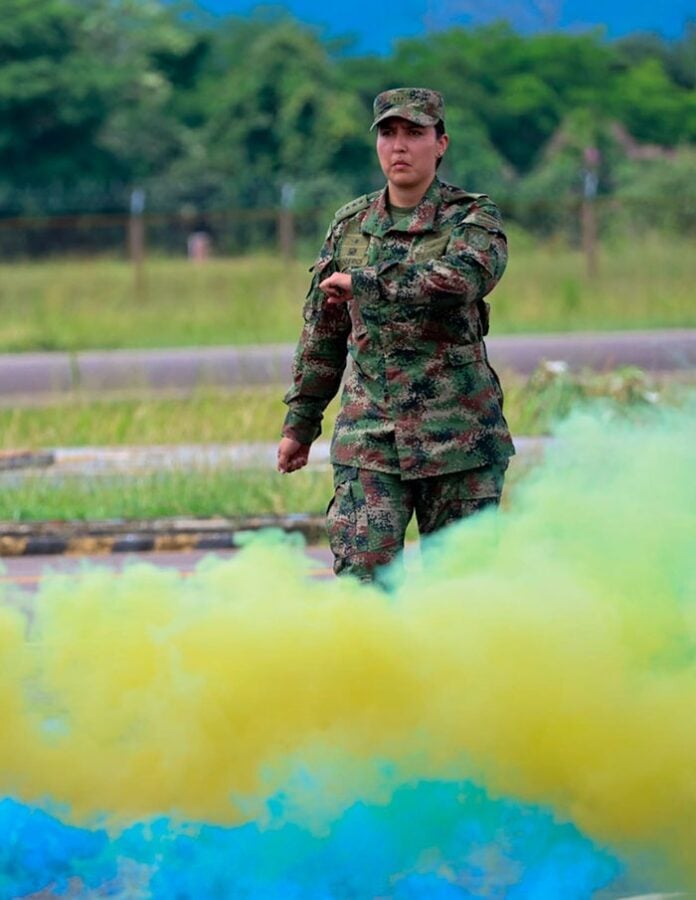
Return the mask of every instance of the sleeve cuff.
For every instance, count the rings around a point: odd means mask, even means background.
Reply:
[[[288,411],[282,429],[282,437],[288,437],[301,443],[309,445],[321,434],[321,424],[292,411]]]

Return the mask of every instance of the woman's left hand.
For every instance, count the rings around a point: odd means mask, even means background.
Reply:
[[[319,286],[320,290],[326,294],[327,303],[332,304],[338,304],[346,302],[352,298],[352,279],[350,274],[339,272],[335,272],[327,278],[320,282]]]

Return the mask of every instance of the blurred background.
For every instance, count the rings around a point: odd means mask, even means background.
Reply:
[[[696,224],[696,9],[685,0],[649,4],[540,0],[478,3],[423,0],[335,6],[309,0],[268,7],[222,0],[4,0],[0,25],[0,354],[57,351],[71,355],[93,350],[289,344],[297,339],[310,266],[336,207],[382,184],[369,126],[375,93],[399,85],[426,85],[444,92],[451,143],[440,175],[468,190],[490,194],[502,209],[510,233],[510,268],[493,297],[492,335],[686,328],[695,326]],[[282,416],[283,372],[272,385],[219,390],[202,383],[186,398],[89,392],[73,377],[73,389],[19,403],[16,394],[0,398],[0,444],[7,450],[23,446],[276,440]],[[518,434],[543,434],[579,400],[596,395],[646,405],[671,397],[673,382],[656,384],[642,371],[585,375],[557,365],[528,379],[512,372],[506,377],[510,423]],[[23,500],[12,500],[0,518],[29,516]],[[221,504],[218,490],[207,508]]]
[[[535,239],[561,238],[575,246],[583,237],[583,202],[593,202],[599,238],[636,240],[647,232],[693,237],[696,219],[696,19],[688,20],[685,4],[605,4],[608,22],[592,22],[598,4],[578,1],[574,19],[560,0],[484,4],[485,16],[467,2],[383,4],[377,11],[364,2],[330,10],[308,0],[281,7],[244,8],[245,4],[208,0],[209,5],[142,0],[5,0],[0,38],[0,255],[4,260],[54,257],[66,254],[125,256],[130,218],[143,217],[148,254],[234,256],[281,245],[286,253],[312,254],[334,207],[382,184],[368,127],[374,93],[399,84],[427,84],[445,93],[451,145],[441,174],[456,183],[494,196],[510,221]]]

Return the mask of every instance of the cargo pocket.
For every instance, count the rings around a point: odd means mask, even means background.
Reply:
[[[457,390],[462,406],[470,405],[482,415],[492,414],[498,416],[502,410],[503,394],[498,376],[488,361],[484,343],[480,342],[474,344],[449,347],[446,351],[446,360],[455,371],[451,372],[451,381],[457,385]],[[483,405],[479,395],[484,389],[491,389],[490,398]],[[476,398],[467,404],[466,397]]]
[[[330,547],[335,557],[345,559],[368,549],[368,524],[364,492],[358,478],[358,468],[348,466],[336,466],[334,476],[334,495],[327,508],[326,523]]]
[[[457,513],[456,518],[463,519],[488,508],[498,506],[502,492],[507,465],[507,461],[500,464],[487,465],[460,473],[460,477],[454,502]]]
[[[503,487],[507,461],[499,464],[492,464],[427,480],[417,505],[419,527],[422,534],[431,533],[477,513],[489,507],[496,507],[499,503]]]

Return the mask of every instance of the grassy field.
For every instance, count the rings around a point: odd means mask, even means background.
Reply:
[[[130,264],[116,260],[65,260],[58,262],[31,262],[0,265],[0,352],[131,347],[135,348],[295,341],[299,331],[301,305],[307,289],[309,260],[287,263],[272,255],[216,260],[196,266],[183,259],[151,259],[146,263],[144,289],[136,293]],[[581,253],[561,243],[536,244],[522,233],[512,232],[509,270],[493,296],[493,330],[495,334],[568,330],[696,326],[692,287],[696,279],[696,256],[685,239],[655,235],[601,248],[598,277],[588,278]]]
[[[54,478],[39,472],[20,479],[12,472],[0,477],[0,519],[19,521],[50,519],[140,518],[164,516],[322,513],[331,494],[331,473],[328,469],[305,471],[285,477],[270,469],[238,471],[222,467],[196,470],[175,470],[149,475],[109,477],[102,476]],[[204,392],[185,399],[144,397],[127,400],[94,400],[79,398],[49,406],[0,410],[0,436],[3,449],[96,445],[276,441],[283,414],[282,388],[260,387],[231,393]],[[514,434],[543,434],[578,405],[599,402],[615,414],[638,418],[661,405],[679,405],[693,395],[691,384],[652,380],[638,370],[624,370],[605,375],[573,375],[553,367],[541,367],[529,380],[518,376],[505,378],[508,417]],[[526,465],[518,459],[511,469],[510,485],[523,474]],[[325,436],[330,433],[337,406],[335,402],[327,413]]]
[[[246,516],[267,514],[282,515],[297,513],[323,514],[332,493],[332,477],[329,469],[305,470],[288,477],[272,471],[245,471],[241,473],[221,468],[195,471],[172,471],[147,475],[82,478],[70,477],[59,481],[36,474],[15,483],[4,485],[0,495],[0,520],[13,521],[132,519],[177,516]]]
[[[326,467],[306,469],[285,477],[272,470],[247,470],[239,472],[221,468],[182,471],[178,470],[138,476],[67,477],[58,481],[37,474],[3,486],[0,492],[0,520],[16,522],[115,519],[147,519],[160,517],[285,515],[302,514],[323,515],[333,493],[331,468]],[[515,458],[507,475],[504,504],[508,501],[516,482],[529,468],[530,462]],[[417,535],[415,525],[410,534]]]
[[[286,409],[282,402],[285,385],[252,387],[231,391],[203,389],[187,397],[167,397],[152,395],[115,399],[104,396],[100,399],[78,394],[68,395],[47,406],[15,407],[0,408],[0,449],[98,445],[139,445],[277,441]],[[684,384],[652,378],[639,370],[625,369],[607,375],[556,373],[542,367],[530,379],[510,372],[502,374],[506,395],[505,411],[513,433],[531,435],[546,434],[555,422],[566,415],[578,403],[602,398],[626,406],[646,404],[657,400],[677,404],[684,391]],[[336,399],[328,408],[324,423],[324,436],[330,435],[338,408]]]

